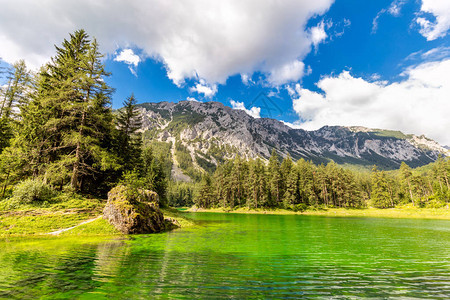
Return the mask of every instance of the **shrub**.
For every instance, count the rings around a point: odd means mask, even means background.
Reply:
[[[446,206],[446,203],[435,199],[431,199],[433,200],[429,200],[425,205],[426,208],[442,208]]]
[[[23,181],[16,185],[13,192],[11,201],[12,200],[17,203],[22,204],[29,204],[35,202],[40,202],[40,203],[51,200],[51,198],[55,196],[55,192],[49,185],[45,183],[41,180],[33,179],[28,179]]]

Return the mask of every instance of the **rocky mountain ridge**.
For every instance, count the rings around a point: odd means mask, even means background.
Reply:
[[[326,126],[314,131],[294,129],[277,120],[265,118],[253,118],[242,110],[236,110],[217,102],[205,102],[183,101],[176,103],[165,102],[155,103],[145,103],[139,105],[143,120],[142,130],[146,138],[171,143],[178,162],[181,151],[191,158],[193,169],[212,169],[220,162],[233,157],[238,154],[246,159],[259,157],[266,160],[274,148],[282,157],[288,154],[295,159],[303,158],[318,163],[326,163],[331,160],[342,165],[346,163],[367,166],[375,165],[385,169],[396,169],[403,160],[412,167],[422,166],[436,160],[440,154],[448,155],[449,151],[434,141],[423,136],[407,135],[400,132],[359,127]]]

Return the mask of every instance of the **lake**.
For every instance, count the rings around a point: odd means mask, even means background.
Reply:
[[[374,218],[339,218],[315,216],[230,214],[220,213],[186,213],[189,217],[201,221],[200,226],[159,234],[134,236],[130,238],[82,238],[78,237],[56,238],[13,238],[0,240],[0,298],[78,298],[83,299],[120,298],[125,299],[148,298],[190,299],[207,298],[211,299],[230,298],[342,298],[394,297],[407,298],[450,298],[450,221],[444,220],[394,219]]]

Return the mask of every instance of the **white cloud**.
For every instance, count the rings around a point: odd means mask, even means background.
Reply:
[[[118,48],[126,49],[132,46],[143,50],[141,57],[152,57],[160,60],[165,64],[169,78],[180,86],[186,78],[202,78],[211,84],[224,84],[229,76],[242,73],[253,74],[256,70],[268,74],[298,60],[301,61],[311,51],[311,42],[306,25],[311,17],[324,14],[330,7],[334,0],[296,0],[274,1],[242,0],[217,1],[203,0],[137,0],[133,1],[85,0],[50,0],[46,1],[24,0],[3,1],[0,13],[0,57],[11,63],[23,57],[31,67],[38,67],[49,59],[55,52],[53,45],[59,45],[69,32],[82,28],[98,39],[102,51],[112,55]],[[29,27],[22,24],[34,24]]]
[[[328,36],[326,32],[325,31],[325,24],[323,20],[317,25],[318,26],[313,27],[309,30],[310,38],[315,48],[316,50],[318,46],[318,45],[325,40]],[[331,27],[331,24],[327,24],[327,27]]]
[[[291,128],[296,129],[301,129],[302,127],[300,122],[298,121],[293,122],[293,123],[281,120],[282,123]]]
[[[428,41],[434,40],[438,38],[446,36],[450,28],[450,1],[446,0],[422,0],[421,12],[426,13],[431,13],[436,19],[431,21],[425,16],[417,17],[416,20],[417,24],[421,27],[420,32]]]
[[[433,48],[427,51],[422,50],[415,52],[412,53],[405,58],[405,61],[416,61],[425,62],[441,60],[445,59],[450,57],[450,47],[444,47],[443,46],[439,47]]]
[[[344,18],[344,19],[336,24],[336,28],[337,27],[334,31],[334,33],[333,35],[337,37],[341,37],[344,33],[346,29],[347,28],[351,26],[351,21],[348,19]]]
[[[241,80],[244,85],[254,84],[254,82],[251,77],[252,77],[251,75],[243,73],[242,75],[241,73]]]
[[[252,107],[249,109],[246,108],[243,102],[239,102],[232,100],[230,100],[230,103],[233,109],[244,110],[246,113],[254,118],[260,118],[260,114],[261,108],[259,107]]]
[[[114,61],[123,62],[127,64],[131,72],[136,76],[137,76],[136,69],[138,65],[141,61],[140,57],[134,53],[132,49],[123,49],[114,59]]]
[[[217,90],[217,85],[213,84],[214,85],[208,85],[204,80],[200,80],[200,82],[195,85],[196,86],[190,88],[191,93],[192,92],[195,92],[199,94],[203,94],[204,97],[209,98],[210,98],[216,94],[218,89]]]
[[[447,77],[450,72],[450,59],[425,63],[408,69],[402,73],[406,80],[399,82],[389,83],[378,81],[370,82],[352,75],[346,71],[337,76],[326,77],[320,80],[317,85],[323,92],[323,94],[302,88],[299,84],[295,88],[296,94],[293,98],[293,108],[304,122],[300,126],[305,129],[317,129],[325,125],[336,125],[351,126],[356,125],[374,128],[396,129],[407,133],[424,134],[444,144],[450,144],[450,136],[447,131],[450,126],[450,104],[449,100],[450,90],[450,82]]]
[[[374,19],[373,18],[372,25],[372,33],[376,32],[378,28],[378,21],[379,19],[382,15],[387,13],[395,17],[401,16],[400,15],[401,9],[406,2],[408,0],[394,0],[388,8],[385,8],[379,11]]]
[[[187,97],[186,99],[187,101],[198,102],[202,102],[200,101],[195,98],[191,97]]]
[[[299,80],[304,74],[304,70],[305,66],[303,62],[296,60],[294,61],[281,66],[281,67],[272,70],[270,75],[269,80],[273,85],[281,85],[290,82],[294,82]]]

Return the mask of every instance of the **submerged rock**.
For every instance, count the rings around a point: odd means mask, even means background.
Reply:
[[[139,234],[160,232],[173,227],[171,223],[165,220],[163,214],[159,209],[158,196],[155,192],[149,191],[134,191],[124,186],[117,186],[108,193],[108,200],[103,212],[103,218],[109,221],[116,229],[125,234]]]

